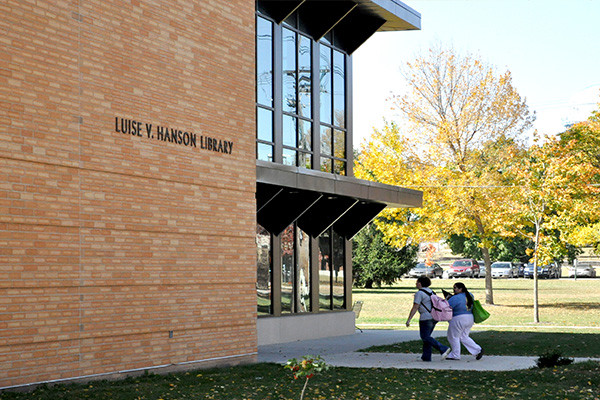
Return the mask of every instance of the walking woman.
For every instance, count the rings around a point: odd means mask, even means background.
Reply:
[[[433,292],[429,287],[432,281],[427,277],[419,277],[416,282],[416,286],[418,290],[415,294],[413,304],[406,322],[406,327],[409,327],[412,319],[418,310],[420,314],[419,323],[420,336],[423,342],[422,353],[421,359],[426,362],[432,361],[432,348],[434,348],[441,354],[443,359],[449,354],[451,349],[441,343],[431,336],[437,322],[433,318],[430,313],[432,307],[431,296]]]
[[[471,310],[474,298],[463,283],[458,282],[453,285],[454,294],[447,300],[453,310],[453,316],[449,324],[447,334],[447,338],[452,348],[452,350],[446,359],[449,360],[459,360],[461,351],[461,342],[470,354],[472,354],[477,360],[481,359],[484,353],[483,349],[472,339],[468,336],[474,323],[473,315]]]

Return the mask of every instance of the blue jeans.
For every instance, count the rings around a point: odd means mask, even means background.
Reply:
[[[439,351],[442,355],[449,347],[442,344],[435,339],[431,335],[438,321],[431,319],[429,320],[420,320],[419,323],[420,332],[420,336],[423,342],[423,353],[421,357],[422,361],[431,361],[432,351],[432,347]]]

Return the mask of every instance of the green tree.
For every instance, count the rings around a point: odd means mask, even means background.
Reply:
[[[353,272],[354,286],[358,287],[371,288],[375,285],[379,288],[382,284],[391,285],[403,274],[416,265],[418,246],[407,244],[401,248],[394,247],[386,243],[383,235],[372,222],[357,234],[353,240]]]
[[[532,245],[529,239],[522,237],[502,237],[500,236],[493,239],[490,249],[490,256],[491,260],[496,261],[528,262],[530,257],[527,255],[527,251]],[[480,260],[482,259],[481,240],[478,236],[467,237],[463,235],[452,234],[446,241],[453,254],[459,254],[465,258],[474,258]]]

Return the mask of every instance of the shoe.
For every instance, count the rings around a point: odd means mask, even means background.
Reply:
[[[452,349],[450,348],[447,349],[447,350],[442,353],[441,358],[443,360],[445,360],[450,353]]]
[[[475,358],[477,359],[475,360],[479,360],[483,357],[484,353],[483,347],[480,352],[477,354]]]
[[[456,360],[457,361],[461,359],[456,358],[446,357],[445,360]]]

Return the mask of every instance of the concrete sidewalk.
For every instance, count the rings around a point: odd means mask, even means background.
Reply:
[[[494,356],[484,356],[479,362],[471,355],[462,355],[461,360],[456,361],[448,360],[442,361],[439,355],[434,355],[431,362],[423,362],[420,358],[420,354],[390,353],[365,353],[356,351],[375,345],[386,345],[405,341],[420,340],[419,332],[415,330],[363,330],[352,335],[301,341],[272,345],[258,346],[258,361],[285,364],[290,357],[299,359],[305,355],[319,355],[330,365],[335,366],[361,368],[391,368],[457,370],[501,371],[523,369],[527,369],[535,366],[538,357]],[[434,332],[434,336],[444,336],[445,332]],[[575,359],[575,361],[583,361],[587,359]]]

